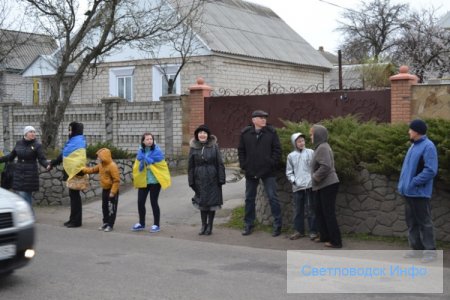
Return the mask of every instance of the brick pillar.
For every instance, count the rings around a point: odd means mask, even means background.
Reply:
[[[104,106],[105,112],[104,110],[105,116],[105,132],[104,141],[109,142],[113,145],[117,145],[118,141],[118,134],[117,130],[118,126],[117,119],[118,107],[121,102],[123,103],[127,101],[122,98],[118,97],[108,97],[103,99],[102,97],[101,102]]]
[[[418,83],[418,77],[414,75],[408,73],[409,69],[408,66],[401,66],[399,70],[400,73],[396,75],[390,76],[391,86],[391,123],[402,122],[409,122],[411,119],[411,110],[412,90],[411,86]]]
[[[162,101],[164,106],[164,149],[166,157],[172,158],[175,154],[178,154],[180,146],[177,142],[175,145],[175,140],[176,135],[180,134],[181,129],[180,122],[176,114],[175,109],[175,103],[181,101],[181,97],[178,95],[167,95],[160,97],[160,101]]]
[[[189,106],[189,116],[187,120],[189,125],[188,130],[190,137],[193,137],[194,132],[197,127],[205,122],[205,97],[209,97],[211,93],[212,88],[204,83],[204,79],[200,77],[197,80],[197,84],[190,87],[189,88],[190,93],[188,98]]]

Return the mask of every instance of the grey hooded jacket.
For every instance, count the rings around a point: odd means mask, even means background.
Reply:
[[[328,131],[324,126],[315,124],[317,125],[313,125],[314,135],[313,134],[314,146],[315,149],[311,165],[312,171],[312,188],[314,191],[339,182],[338,176],[337,176],[335,168],[333,151],[328,143]]]
[[[293,193],[294,192],[311,188],[312,184],[311,173],[311,162],[313,157],[314,151],[311,149],[306,148],[299,150],[296,146],[296,141],[300,136],[304,136],[300,133],[294,133],[291,137],[291,142],[295,150],[288,154],[286,165],[286,174],[287,178],[292,184]]]

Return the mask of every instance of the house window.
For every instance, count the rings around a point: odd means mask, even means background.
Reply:
[[[166,66],[153,66],[152,75],[152,80],[153,86],[152,97],[153,101],[159,101],[160,97],[168,94],[168,80],[174,80],[176,72],[178,71],[179,65],[168,65]],[[172,93],[176,94],[180,94],[181,89],[180,80],[180,73],[176,79],[174,85]]]
[[[125,76],[123,77],[117,77],[117,84],[118,92],[117,92],[119,97],[123,98],[129,101],[132,101],[132,77],[130,76]]]
[[[109,92],[111,96],[115,96],[123,98],[130,102],[133,101],[133,87],[134,67],[123,67],[121,68],[111,68],[109,72]]]

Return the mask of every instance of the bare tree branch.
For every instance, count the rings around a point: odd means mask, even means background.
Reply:
[[[344,57],[348,60],[362,62],[368,59],[372,59],[375,61],[379,61],[381,55],[388,52],[389,49],[393,47],[397,41],[396,38],[397,33],[404,27],[405,15],[409,9],[408,4],[399,4],[391,5],[390,0],[373,0],[370,2],[361,1],[361,10],[347,10],[342,13],[343,20],[337,30],[343,33],[345,42],[341,45],[341,49],[345,50]]]
[[[21,0],[27,3],[42,27],[59,41],[61,47],[55,55],[57,66],[56,74],[50,79],[51,92],[41,124],[42,134],[42,143],[44,147],[54,147],[55,145],[58,127],[62,120],[71,95],[77,84],[90,69],[100,63],[111,51],[127,44],[145,39],[149,41],[158,41],[163,36],[181,27],[193,12],[192,7],[185,4],[191,1],[181,0],[170,0],[170,5],[164,0],[145,1],[139,0],[90,0],[84,18],[80,18],[80,2],[76,0],[57,1],[53,0]],[[67,78],[68,70],[75,70],[74,75]],[[63,84],[68,86],[61,94]],[[180,13],[181,9],[185,9],[186,13]]]
[[[411,71],[419,77],[420,83],[429,78],[440,78],[445,74],[449,72],[448,67],[450,64],[450,31],[444,29],[437,24],[438,20],[434,9],[430,9],[417,12],[413,12],[410,16],[406,26],[403,28],[396,47],[393,53],[393,58],[399,65],[404,64],[410,66]]]

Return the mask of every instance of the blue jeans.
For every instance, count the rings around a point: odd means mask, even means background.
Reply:
[[[408,238],[410,247],[414,250],[434,250],[436,249],[433,225],[432,220],[430,199],[424,198],[417,198],[405,197],[405,217],[408,228]]]
[[[278,200],[275,177],[268,177],[266,178],[261,178],[264,186],[265,191],[268,197],[272,215],[274,220],[273,225],[274,229],[282,228],[281,208]],[[245,213],[244,222],[246,226],[253,226],[256,217],[255,204],[255,200],[256,196],[257,188],[259,184],[259,179],[246,178],[245,205]]]
[[[305,227],[304,223],[305,215],[305,209],[306,211],[306,216],[308,223],[309,233],[317,234],[317,229],[314,209],[315,211],[314,198],[311,189],[306,189],[304,190],[300,190],[293,193],[294,207],[294,229],[301,234],[305,234]]]
[[[31,192],[21,191],[17,191],[17,194],[21,197],[29,204],[31,209],[33,210],[32,205],[32,194]]]

